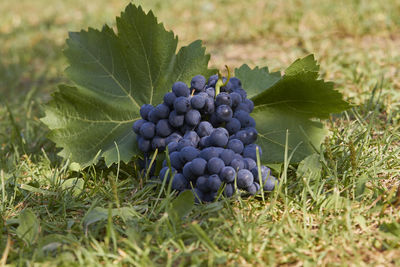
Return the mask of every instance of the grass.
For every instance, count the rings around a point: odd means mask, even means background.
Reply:
[[[48,101],[57,84],[66,81],[63,71],[67,65],[62,53],[67,32],[91,26],[99,28],[105,22],[111,24],[128,1],[112,1],[98,0],[87,3],[80,1],[20,1],[16,4],[12,1],[0,2],[0,130],[0,238],[1,264],[18,265],[68,266],[81,265],[135,265],[139,266],[216,265],[365,266],[400,266],[400,193],[399,189],[400,159],[399,67],[400,59],[400,1],[394,1],[247,1],[245,6],[241,1],[141,1],[146,9],[152,8],[164,24],[179,36],[182,45],[196,39],[203,39],[211,56],[211,65],[220,69],[225,63],[234,68],[243,63],[262,66],[267,65],[274,70],[282,69],[298,57],[314,52],[321,65],[323,78],[335,81],[338,89],[350,100],[358,106],[346,112],[332,116],[326,123],[331,132],[321,147],[321,152],[299,166],[286,163],[280,174],[280,188],[264,198],[237,196],[207,205],[196,205],[182,220],[175,217],[171,205],[177,205],[172,194],[164,188],[160,197],[160,186],[138,176],[133,164],[117,166],[107,169],[102,164],[77,172],[72,163],[56,156],[58,149],[46,138],[47,128],[38,120],[43,114],[42,105]]]

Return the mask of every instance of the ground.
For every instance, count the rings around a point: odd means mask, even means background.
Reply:
[[[251,66],[268,66],[273,70],[282,70],[297,58],[313,53],[321,65],[321,77],[335,82],[336,88],[356,107],[341,114],[335,114],[325,122],[330,131],[318,154],[308,160],[307,168],[288,164],[280,174],[281,187],[264,198],[239,196],[207,205],[198,205],[182,220],[174,217],[170,208],[173,194],[159,194],[159,185],[145,183],[145,179],[137,176],[132,164],[104,168],[102,164],[77,172],[72,163],[57,156],[55,145],[45,137],[48,130],[38,119],[44,115],[43,108],[57,84],[68,81],[63,72],[68,65],[62,53],[68,32],[92,27],[99,28],[105,23],[113,26],[114,19],[129,1],[113,0],[78,1],[44,0],[0,1],[0,179],[0,238],[1,264],[20,265],[148,265],[216,265],[353,266],[400,266],[400,159],[399,111],[400,89],[400,1],[315,1],[234,1],[227,0],[205,1],[174,0],[138,1],[147,10],[152,9],[165,26],[179,36],[180,46],[201,38],[211,56],[210,66],[222,69],[225,64],[233,68],[245,63]]]

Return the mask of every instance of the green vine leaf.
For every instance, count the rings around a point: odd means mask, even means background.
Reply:
[[[290,110],[309,118],[319,118],[323,119],[328,118],[330,113],[338,113],[351,107],[347,102],[342,99],[342,94],[333,89],[334,84],[331,82],[327,82],[318,79],[318,66],[314,60],[312,55],[296,61],[285,71],[285,75],[277,82],[267,89],[252,98],[255,106],[260,106],[277,107]]]
[[[178,38],[174,36],[173,31],[166,31],[163,24],[159,23],[151,11],[146,14],[141,8],[130,3],[117,19],[117,34],[109,26],[104,26],[101,31],[93,29],[86,31],[70,33],[65,54],[70,64],[66,71],[74,86],[60,85],[57,92],[53,93],[53,98],[45,108],[45,117],[41,119],[50,129],[49,138],[62,148],[60,155],[79,163],[84,167],[97,162],[103,156],[108,167],[119,160],[127,162],[138,152],[136,145],[135,136],[131,129],[133,122],[140,118],[139,111],[141,105],[146,103],[157,104],[161,103],[163,95],[169,90],[174,82],[181,81],[188,83],[192,76],[199,74],[206,76],[214,74],[215,70],[208,70],[209,55],[205,54],[205,50],[200,41],[196,41],[187,46],[183,47],[176,53]]]
[[[252,114],[251,114],[256,121],[257,125],[256,127],[259,134],[257,140],[257,144],[261,146],[263,151],[262,160],[265,163],[280,163],[284,162],[284,155],[286,143],[286,134],[288,130],[288,147],[289,155],[294,152],[290,162],[297,163],[317,151],[327,132],[322,123],[314,121],[300,115],[300,116],[295,112],[282,108],[262,106],[256,106]]]
[[[235,69],[235,76],[241,79],[242,85],[246,92],[249,99],[257,95],[265,90],[269,88],[281,79],[281,75],[279,71],[271,73],[269,72],[268,67],[261,67],[263,68],[256,67],[252,70],[247,64],[243,64],[240,68]]]
[[[342,94],[333,89],[333,83],[318,79],[319,67],[314,59],[313,54],[302,59],[297,60],[286,69],[284,76],[280,77],[276,74],[269,73],[266,68],[256,68],[252,70],[245,65],[235,71],[236,75],[242,82],[245,89],[248,84],[253,88],[265,89],[254,96],[255,89],[251,89],[251,94],[255,107],[252,115],[256,122],[259,135],[257,142],[263,149],[262,161],[268,163],[283,162],[286,142],[286,131],[289,133],[288,153],[293,153],[292,162],[296,163],[318,150],[323,139],[327,132],[318,120],[328,118],[330,113],[338,113],[351,107],[351,105],[342,99]]]

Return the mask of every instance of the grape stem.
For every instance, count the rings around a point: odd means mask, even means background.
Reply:
[[[223,79],[221,72],[219,70],[218,73],[218,80],[215,86],[215,98],[220,93],[220,89],[222,86],[226,86],[229,81],[231,77],[231,75],[229,67],[226,65],[225,64],[226,71],[227,69],[228,76],[226,81],[225,82],[224,84]]]

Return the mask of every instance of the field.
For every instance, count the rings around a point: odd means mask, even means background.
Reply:
[[[70,161],[57,156],[58,149],[46,136],[48,129],[39,119],[44,116],[43,105],[48,102],[59,83],[69,83],[63,71],[68,65],[63,53],[68,32],[89,28],[101,28],[104,23],[114,26],[115,19],[129,2],[121,0],[69,1],[58,0],[14,1],[0,1],[0,265],[37,266],[93,266],[97,265],[122,266],[218,266],[400,266],[400,0],[370,1],[365,0],[337,1],[272,1],[250,0],[245,2],[230,0],[200,1],[178,0],[137,1],[147,10],[152,9],[164,26],[179,36],[179,46],[197,39],[203,40],[211,57],[210,67],[222,69],[225,64],[235,69],[245,62],[251,66],[267,66],[274,71],[282,70],[296,59],[313,53],[321,66],[321,78],[335,82],[337,88],[355,107],[324,121],[331,132],[316,155],[307,164],[298,166],[285,162],[281,172],[277,172],[282,185],[265,198],[237,196],[207,205],[196,205],[184,219],[176,219],[171,211],[172,194],[160,194],[158,185],[150,184],[136,175],[133,164],[123,164],[107,168],[101,163],[80,171]]]

